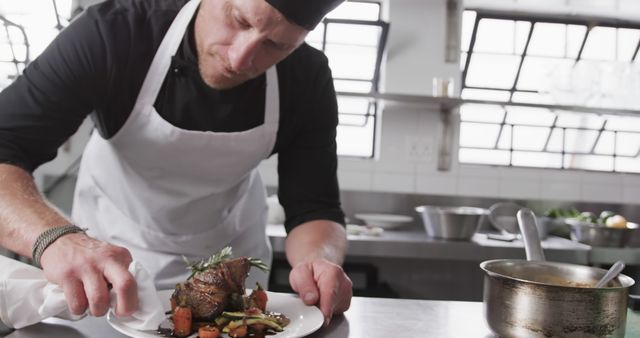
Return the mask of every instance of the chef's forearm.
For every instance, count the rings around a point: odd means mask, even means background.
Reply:
[[[27,257],[31,256],[32,245],[40,234],[50,227],[68,224],[68,220],[47,203],[39,192],[31,175],[23,169],[9,164],[0,164],[0,246]]]
[[[301,263],[315,260],[316,259],[325,259],[333,263],[340,265],[343,263],[346,253],[348,243],[345,228],[338,223],[326,220],[315,220],[298,225],[287,236],[285,247],[287,258],[292,267]]]

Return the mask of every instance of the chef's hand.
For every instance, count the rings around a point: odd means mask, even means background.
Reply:
[[[127,249],[109,244],[89,237],[83,233],[76,233],[62,236],[50,245],[43,253],[40,261],[46,277],[49,281],[62,287],[71,313],[78,315],[84,314],[88,307],[92,316],[104,316],[110,307],[109,287],[113,288],[117,295],[117,305],[115,310],[116,316],[127,316],[136,311],[138,306],[137,287],[134,277],[128,272],[128,266],[132,261],[132,257]]]
[[[333,314],[339,314],[344,312],[349,308],[352,296],[352,282],[339,265],[332,263],[325,259],[317,259],[317,260],[301,263],[295,266],[290,273],[289,280],[291,287],[298,293],[305,304],[310,305],[318,304],[325,318],[325,325],[328,325]]]

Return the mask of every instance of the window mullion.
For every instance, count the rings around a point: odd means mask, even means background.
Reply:
[[[479,23],[481,18],[478,14],[475,19],[470,42],[469,47],[467,53],[467,57],[465,61],[465,66],[462,72],[462,88],[466,88],[466,83],[467,73],[474,50]]]
[[[512,102],[513,95],[516,89],[520,76],[524,59],[527,55],[527,53],[530,43],[533,31],[534,31],[535,27],[535,22],[530,22],[531,24],[528,34],[524,49],[522,54],[520,60],[514,81],[513,85],[510,91],[511,93],[509,100],[509,102]],[[515,33],[515,27],[514,29],[514,35]],[[515,26],[515,21],[514,24]]]

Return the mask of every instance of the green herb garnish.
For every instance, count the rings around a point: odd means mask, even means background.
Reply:
[[[267,265],[263,263],[261,259],[256,258],[252,258],[250,257],[249,259],[250,265],[257,268],[266,273],[269,272],[269,268]]]
[[[191,269],[191,274],[188,279],[191,279],[196,273],[205,271],[205,270],[216,267],[220,264],[229,260],[232,258],[232,247],[225,247],[219,252],[215,254],[209,258],[196,262],[191,262],[183,255],[183,259],[187,265],[187,269]],[[251,266],[258,268],[264,272],[268,272],[269,270],[268,266],[263,263],[261,259],[248,257]]]

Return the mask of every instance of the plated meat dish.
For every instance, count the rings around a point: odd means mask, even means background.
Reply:
[[[172,335],[178,337],[186,337],[190,336],[204,338],[215,338],[227,333],[229,337],[250,337],[279,332],[289,323],[289,319],[281,314],[266,311],[268,297],[266,292],[258,283],[249,296],[245,293],[245,281],[252,266],[267,272],[268,268],[262,261],[248,257],[232,258],[231,247],[227,247],[210,258],[196,263],[186,262],[193,273],[185,282],[177,284],[171,298],[171,320],[173,324]]]

